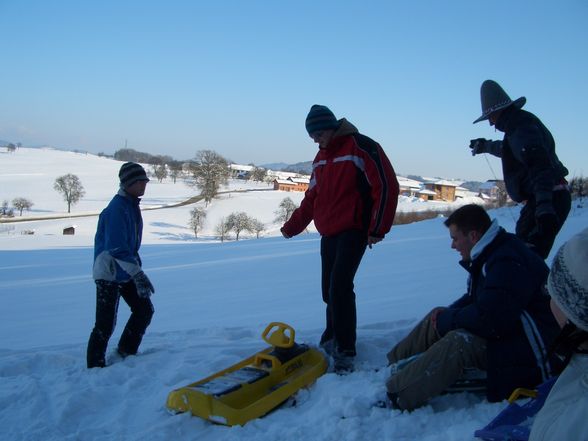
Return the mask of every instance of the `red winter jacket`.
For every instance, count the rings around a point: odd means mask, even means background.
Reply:
[[[300,206],[282,228],[282,232],[289,237],[296,235],[303,231],[313,218],[318,232],[324,236],[331,236],[349,230],[366,230],[366,235],[383,238],[392,226],[398,201],[399,187],[394,170],[380,145],[371,139],[358,133],[357,128],[343,118],[340,125],[326,148],[319,150],[313,162],[313,170],[309,187]]]

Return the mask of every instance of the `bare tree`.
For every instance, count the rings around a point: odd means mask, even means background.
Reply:
[[[222,243],[227,237],[228,239],[228,233],[230,230],[226,221],[225,218],[221,218],[215,229],[217,234],[221,241]]]
[[[61,193],[64,199],[68,205],[68,213],[72,212],[71,211],[71,205],[75,205],[85,194],[85,191],[81,182],[78,176],[71,174],[67,174],[56,178],[54,185],[54,189],[60,193]]]
[[[255,218],[251,219],[251,231],[255,232],[256,234],[256,238],[259,238],[261,231],[262,233],[265,229],[265,225],[259,220]]]
[[[267,170],[263,168],[254,166],[254,167],[251,172],[251,179],[258,182],[263,182],[265,179],[267,174]]]
[[[206,217],[206,211],[200,207],[196,207],[190,211],[190,218],[189,225],[193,229],[196,239],[198,236],[198,230],[203,227],[204,220]]]
[[[10,208],[9,207],[8,201],[4,200],[0,209],[0,216],[7,217],[13,217],[14,215],[14,211]]]
[[[168,174],[168,171],[165,163],[161,163],[163,164],[157,164],[152,166],[153,172],[153,174],[160,183],[163,179],[167,178]]]
[[[25,198],[21,197],[17,198],[15,198],[12,202],[13,207],[19,210],[19,215],[22,216],[22,211],[25,210],[30,210],[30,208],[34,205],[33,202]]]
[[[221,186],[226,184],[230,175],[229,165],[228,161],[216,152],[209,150],[202,150],[197,153],[195,158],[188,164],[189,171],[194,180],[194,185],[199,189],[207,205],[218,193]]]
[[[171,161],[168,165],[169,171],[169,175],[175,185],[176,182],[178,177],[182,176],[182,167],[183,165],[181,161]]]
[[[588,190],[588,181],[581,176],[572,178],[569,184],[572,196],[581,199],[586,195],[586,190]]]
[[[236,235],[236,239],[238,242],[240,233],[244,230],[248,231],[252,231],[251,222],[251,218],[244,212],[236,212],[229,215],[226,221],[227,225],[229,229],[235,231]]]
[[[508,195],[504,181],[498,181],[497,183],[496,181],[497,193],[496,191],[497,198],[496,202],[498,207],[502,207],[506,205],[508,199]]]
[[[12,143],[9,143],[7,146],[7,151],[11,153],[15,151],[16,150],[16,146]]]
[[[293,200],[289,197],[286,197],[280,202],[278,210],[275,212],[276,216],[275,221],[278,222],[285,222],[289,220],[292,214],[296,209],[297,207]]]

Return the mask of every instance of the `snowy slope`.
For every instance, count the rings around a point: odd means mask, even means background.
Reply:
[[[316,344],[322,331],[324,311],[320,297],[319,238],[315,232],[287,240],[277,236],[219,243],[211,238],[195,241],[186,229],[185,213],[178,209],[146,211],[146,243],[141,250],[145,268],[157,289],[153,299],[156,312],[138,355],[101,370],[84,368],[86,343],[93,324],[94,286],[90,276],[93,232],[90,224],[73,237],[62,237],[54,220],[39,223],[35,236],[22,236],[14,231],[0,233],[0,409],[0,440],[285,440],[468,440],[502,408],[503,404],[490,404],[466,394],[436,398],[430,405],[409,414],[371,407],[371,403],[384,397],[385,368],[385,354],[430,307],[449,303],[463,292],[466,275],[457,264],[459,255],[449,248],[449,238],[441,218],[394,228],[384,241],[367,252],[356,279],[358,311],[358,371],[343,378],[328,372],[310,388],[298,394],[296,407],[282,408],[241,428],[217,426],[187,415],[169,415],[164,406],[168,392],[228,366],[266,346],[259,337],[268,321],[285,321],[296,328],[298,341]],[[100,174],[95,160],[84,156],[74,163],[82,176],[88,164],[97,171],[96,188],[81,178],[98,202],[85,210],[99,210],[117,189],[111,185],[120,164],[109,160]],[[238,211],[247,206],[257,218],[272,219],[269,205],[254,198],[241,205],[240,198],[235,195],[213,203],[211,210]],[[172,203],[190,196],[192,191],[173,184],[153,184],[148,189],[171,188],[146,195],[145,204]],[[38,209],[53,212],[63,210],[51,192],[49,176],[43,184],[28,186]],[[27,195],[17,192],[26,187],[28,180],[6,176],[5,157],[0,154],[0,199]],[[575,207],[556,243],[556,247],[588,224],[588,210]],[[48,176],[62,164],[49,151],[36,170],[23,168],[28,176]],[[491,212],[511,232],[517,208]],[[111,342],[114,349],[129,310],[121,303],[117,328]]]

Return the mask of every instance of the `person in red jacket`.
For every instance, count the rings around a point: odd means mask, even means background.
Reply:
[[[359,133],[356,127],[343,118],[338,121],[329,107],[313,104],[306,119],[306,128],[311,138],[318,144],[319,150],[313,162],[313,170],[309,187],[300,205],[280,230],[285,238],[290,238],[302,232],[312,220],[321,236],[322,284],[322,296],[326,306],[326,326],[319,343],[334,359],[336,373],[352,372],[354,358],[356,354],[356,311],[354,285],[354,278],[366,248],[381,241],[392,226],[398,201],[399,187],[393,167],[380,145],[370,138]]]

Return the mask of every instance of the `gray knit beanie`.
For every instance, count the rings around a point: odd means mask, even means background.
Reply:
[[[120,184],[122,188],[127,188],[136,182],[141,180],[145,181],[149,181],[149,178],[148,178],[144,168],[139,164],[132,162],[125,162],[121,167],[119,173]]]
[[[579,328],[588,332],[588,228],[568,240],[558,251],[553,261],[547,284],[548,291],[552,298],[568,318],[572,322]]]
[[[338,121],[332,111],[326,106],[314,104],[311,108],[305,121],[306,130],[310,134],[318,131],[329,130],[333,130],[337,129],[339,125]]]

